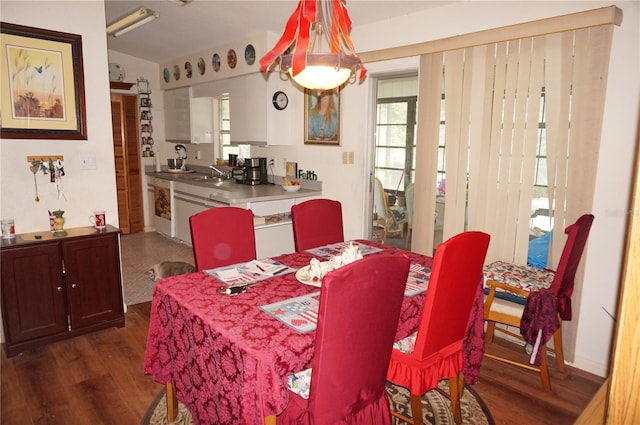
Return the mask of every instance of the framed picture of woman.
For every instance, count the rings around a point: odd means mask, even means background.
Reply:
[[[340,90],[338,88],[329,90],[313,90],[305,89],[305,144],[340,145]]]

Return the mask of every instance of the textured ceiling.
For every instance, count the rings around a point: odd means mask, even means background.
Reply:
[[[173,59],[221,45],[232,43],[268,31],[280,34],[287,20],[297,6],[297,1],[292,0],[276,1],[263,0],[253,1],[192,0],[182,7],[169,0],[138,1],[126,0],[105,0],[106,22],[111,23],[142,6],[147,7],[159,13],[159,18],[119,37],[108,37],[108,48],[112,50],[158,63],[168,62]],[[453,1],[417,0],[407,1],[378,0],[347,0],[347,7],[354,26],[367,24],[450,3]]]

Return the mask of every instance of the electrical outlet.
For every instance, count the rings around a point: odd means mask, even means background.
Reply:
[[[272,157],[273,158],[269,158],[269,166],[275,166],[275,159]]]
[[[96,168],[96,156],[94,152],[83,152],[85,153],[80,153],[78,154],[80,162],[80,169],[83,170],[95,170]]]

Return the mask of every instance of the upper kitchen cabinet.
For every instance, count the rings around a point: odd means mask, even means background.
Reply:
[[[213,109],[214,111],[213,105],[214,99],[211,97],[192,97],[190,102],[191,108],[190,114],[191,126],[191,143],[197,144],[204,143],[212,143],[213,139]]]
[[[191,137],[190,99],[191,99],[189,86],[180,88],[164,91],[165,125],[165,136],[167,142],[180,143],[190,143]]]
[[[267,115],[264,105],[264,100],[267,94],[267,83],[259,72],[229,79],[228,78],[229,88],[230,126],[231,144],[248,144],[265,145],[267,142]]]
[[[290,145],[303,138],[304,99],[302,91],[293,86],[289,80],[281,80],[279,73],[271,73],[266,81],[262,73],[253,73],[247,75],[201,84],[192,87],[192,99],[214,98],[228,94],[230,110],[230,128],[232,144],[273,145]],[[287,99],[286,106],[274,105],[274,96],[277,92],[284,92]],[[192,126],[197,125],[192,118]]]

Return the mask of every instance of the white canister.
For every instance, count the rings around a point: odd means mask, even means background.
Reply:
[[[10,239],[15,238],[15,231],[14,220],[12,219],[5,219],[0,221],[1,225],[2,237],[4,239]]]
[[[161,165],[160,152],[158,151],[156,152],[155,153],[155,170],[156,172],[160,172],[161,170]]]

